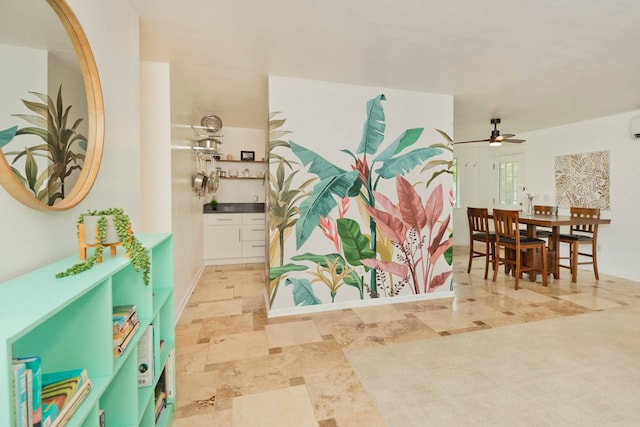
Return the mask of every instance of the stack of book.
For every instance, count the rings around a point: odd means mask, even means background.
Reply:
[[[42,391],[41,378],[41,360],[39,356],[31,356],[33,357],[16,358],[12,360],[13,372],[13,389],[15,397],[14,416],[18,427],[23,427],[41,426],[42,418],[41,391]]]
[[[113,307],[113,353],[114,357],[120,356],[124,351],[136,332],[139,328],[139,321],[135,305],[121,305]]]
[[[91,382],[88,377],[86,369],[76,369],[72,370],[42,374],[42,427],[62,427],[67,423],[73,414],[90,392],[92,387]]]

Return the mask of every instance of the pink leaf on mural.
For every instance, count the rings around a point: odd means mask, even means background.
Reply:
[[[380,205],[384,210],[392,215],[397,218],[401,218],[400,209],[389,199],[381,192],[373,191],[373,193],[376,203]]]
[[[430,247],[430,252],[431,256],[429,261],[431,265],[434,265],[438,260],[451,245],[452,245],[453,239],[449,239],[444,242],[440,244],[435,248],[434,247],[432,252]]]
[[[449,215],[440,225],[439,231],[436,235],[432,240],[431,244],[429,247],[429,252],[432,254],[439,245],[443,238],[449,224],[451,216]]]
[[[372,268],[377,268],[383,271],[387,272],[405,279],[409,273],[408,266],[400,264],[393,262],[384,262],[380,260],[376,259],[361,259],[362,264]]]
[[[420,232],[424,227],[426,223],[426,219],[425,210],[422,205],[422,201],[412,184],[401,176],[397,176],[397,190],[399,201],[399,206],[402,216],[403,221]]]
[[[426,215],[426,221],[429,228],[432,229],[442,213],[443,209],[443,197],[442,184],[439,184],[434,190],[427,200],[424,210]]]
[[[433,292],[437,288],[445,284],[449,277],[452,273],[452,271],[448,271],[433,277],[430,282],[428,292]]]
[[[403,222],[390,214],[375,208],[367,207],[367,209],[376,222],[382,233],[386,237],[398,243],[403,243],[406,239],[406,228]]]

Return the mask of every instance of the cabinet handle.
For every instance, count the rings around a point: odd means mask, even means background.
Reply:
[[[266,246],[262,245],[252,245],[253,248],[257,248],[260,247],[264,248]]]
[[[253,229],[250,231],[264,231],[264,227],[263,229]]]
[[[228,218],[219,218],[218,221],[231,221],[234,219]]]
[[[240,243],[241,239],[241,229],[238,229],[238,240]]]

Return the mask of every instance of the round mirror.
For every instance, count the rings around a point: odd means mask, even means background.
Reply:
[[[15,198],[29,207],[45,210],[62,210],[72,208],[85,198],[92,186],[97,175],[103,150],[104,124],[103,98],[97,69],[89,43],[77,18],[64,0],[2,0],[0,4],[0,53],[3,65],[0,69],[0,91],[3,101],[0,106],[0,184]]]

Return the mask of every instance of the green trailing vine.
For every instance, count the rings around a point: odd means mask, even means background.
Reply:
[[[80,238],[79,229],[79,225],[84,223],[85,216],[99,216],[97,223],[97,232],[98,242],[93,253],[84,260],[70,267],[66,270],[57,274],[57,278],[65,277],[86,271],[93,267],[102,256],[105,247],[104,242],[106,237],[107,223],[107,217],[112,216],[118,238],[129,257],[131,263],[135,271],[143,271],[143,284],[148,285],[150,281],[150,259],[147,250],[137,238],[133,234],[129,235],[130,225],[130,219],[121,208],[111,208],[100,211],[94,210],[89,210],[79,216],[77,221],[78,227],[78,238]]]

